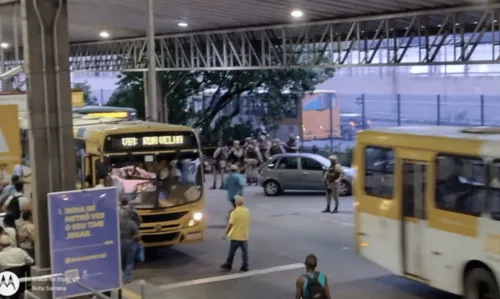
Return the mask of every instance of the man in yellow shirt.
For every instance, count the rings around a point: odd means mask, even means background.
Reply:
[[[241,248],[242,254],[242,264],[241,271],[248,271],[248,237],[250,218],[249,210],[243,206],[244,200],[242,196],[236,195],[235,200],[236,208],[231,212],[226,230],[223,239],[229,238],[230,242],[230,249],[225,263],[220,267],[224,270],[228,271],[232,269],[232,265],[235,254],[238,248]]]

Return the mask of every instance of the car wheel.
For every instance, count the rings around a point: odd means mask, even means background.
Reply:
[[[485,268],[479,267],[470,270],[466,274],[464,285],[464,298],[467,299],[495,298],[499,298],[500,294],[498,286],[496,282],[495,278],[492,273]]]
[[[263,186],[265,194],[265,195],[270,196],[274,196],[278,195],[281,191],[281,190],[280,186],[278,182],[274,180],[269,180],[265,182]]]
[[[342,196],[347,196],[351,195],[351,186],[349,182],[345,180],[342,180],[339,187],[339,195]]]

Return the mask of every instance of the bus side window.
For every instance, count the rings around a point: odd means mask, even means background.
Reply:
[[[436,189],[435,200],[437,209],[475,216],[480,216],[484,210],[487,190],[486,187],[486,167],[480,158],[472,157],[464,157],[449,155],[439,155],[437,159]]]
[[[77,185],[81,188],[85,188],[85,141],[83,140],[78,139],[74,139],[75,144],[76,164],[76,177]]]
[[[491,214],[492,219],[500,221],[500,160],[495,160],[490,167],[489,179],[491,195],[487,197],[489,198],[488,204],[489,203],[488,209]]]
[[[364,163],[365,167],[364,182],[364,189],[366,194],[377,197],[385,198],[389,199],[393,197],[394,164],[394,154],[393,149],[373,147],[366,147],[364,154]]]

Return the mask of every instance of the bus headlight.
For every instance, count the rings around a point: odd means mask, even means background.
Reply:
[[[195,212],[192,217],[193,220],[197,221],[201,221],[203,217],[203,214],[200,212]]]

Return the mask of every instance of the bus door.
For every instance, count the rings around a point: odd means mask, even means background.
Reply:
[[[427,163],[413,160],[403,160],[401,169],[402,173],[401,178],[401,196],[402,200],[401,205],[402,211],[401,211],[403,259],[403,273],[412,276],[423,279],[425,278],[425,256],[424,252],[425,248],[426,216],[425,208],[426,194],[426,177],[428,169]]]

